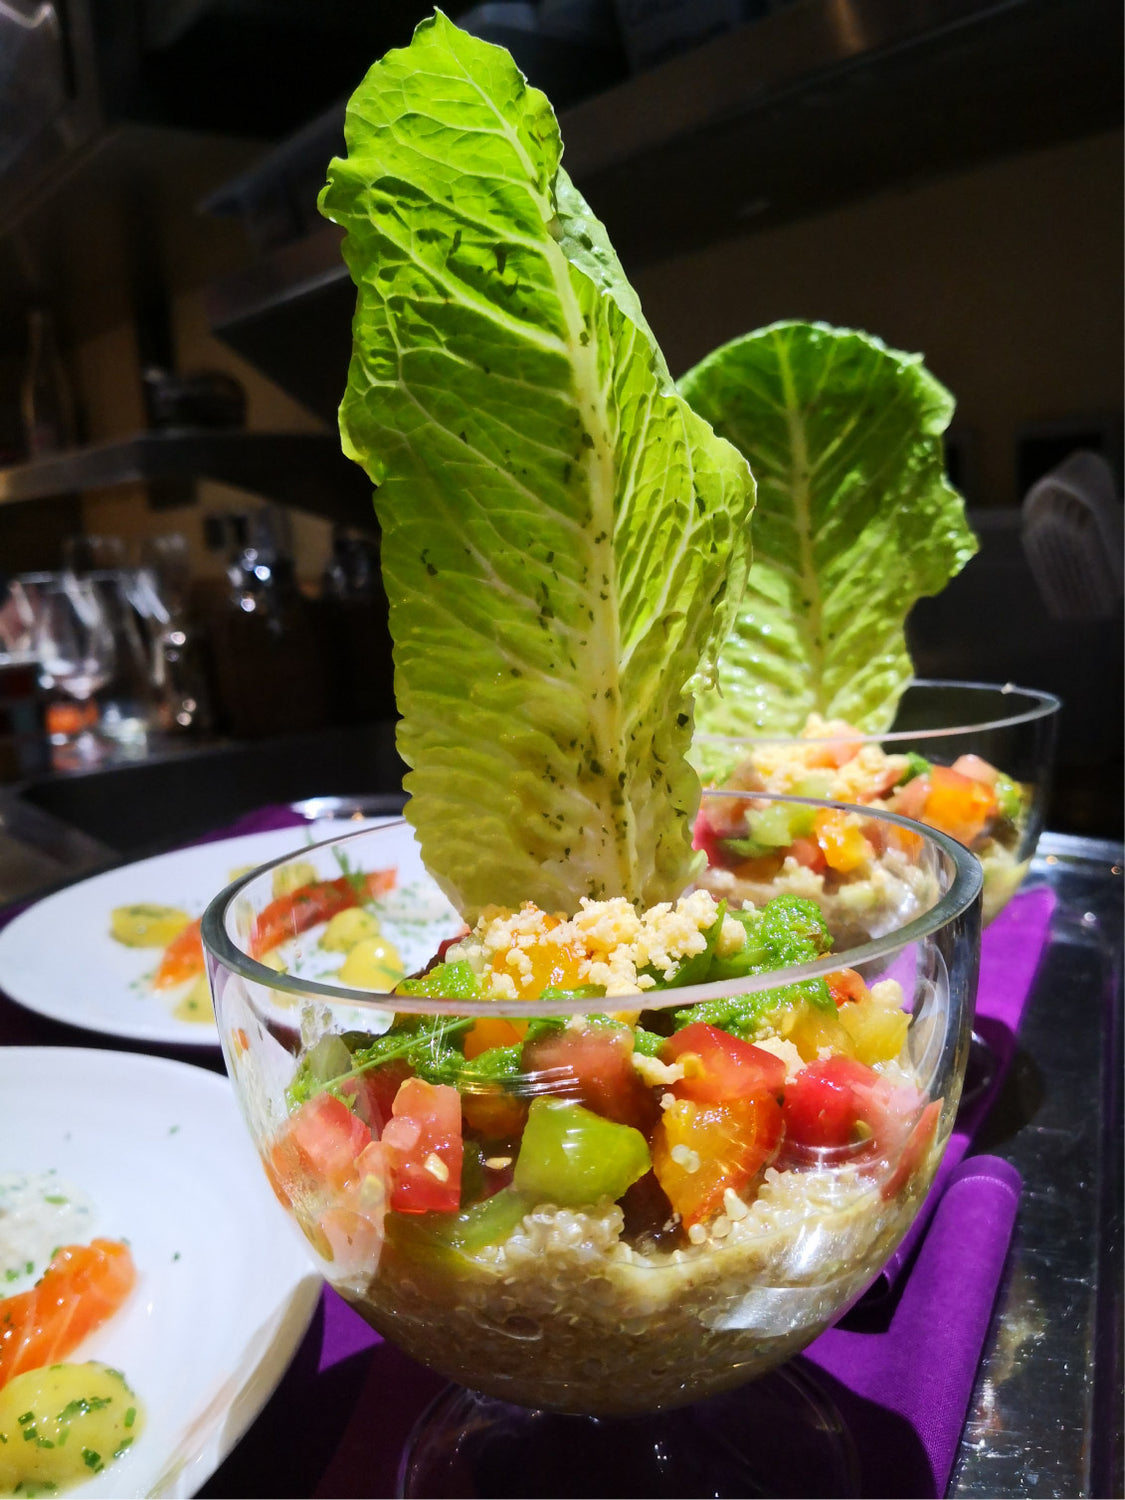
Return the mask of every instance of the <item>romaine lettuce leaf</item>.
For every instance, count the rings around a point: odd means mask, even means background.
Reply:
[[[755,562],[736,625],[721,649],[718,690],[704,693],[697,706],[697,726],[704,734],[797,733],[811,711],[876,733],[890,726],[900,695],[913,674],[903,627],[916,598],[937,593],[978,549],[960,497],[946,480],[941,438],[954,411],[952,397],[915,356],[894,351],[872,336],[819,324],[781,322],[733,341],[714,351],[679,381],[680,389],[697,411],[746,455],[760,487],[754,522]]]
[[[394,651],[399,750],[407,765],[408,812],[429,870],[468,921],[489,903],[575,910],[580,897],[622,894],[646,905],[678,894],[694,865],[690,834],[700,786],[687,758],[693,730],[690,678],[710,673],[746,581],[754,486],[747,462],[679,396],[603,229],[560,168],[561,142],[550,103],[526,82],[504,50],[468,36],[439,13],[419,26],[410,45],[376,63],[347,106],[345,159],[331,162],[321,210],[345,228],[344,255],[358,289],[351,366],[340,415],[344,449],[374,480]]]

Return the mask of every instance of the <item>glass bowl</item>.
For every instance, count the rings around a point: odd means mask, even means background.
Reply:
[[[698,735],[692,752],[705,784],[728,788],[805,794],[889,809],[947,832],[967,845],[980,859],[984,872],[983,921],[990,922],[1009,901],[1025,876],[1042,827],[1052,771],[1060,701],[1048,693],[1007,685],[917,679],[904,692],[891,730],[883,734],[841,733],[837,724],[796,737]],[[795,857],[834,888],[848,880],[850,872],[833,868],[830,851],[798,843]],[[793,851],[789,845],[761,843],[758,866],[747,866],[747,879]],[[717,844],[701,826],[698,841],[714,852]],[[766,836],[779,838],[786,832],[783,819],[776,830]]]
[[[904,1235],[924,1198],[954,1122],[969,1044],[979,951],[981,867],[957,841],[891,814],[795,797],[754,803],[804,819],[830,814],[878,851],[883,874],[861,901],[823,912],[791,894],[770,906],[768,889],[740,916],[698,886],[643,925],[628,906],[579,913],[579,927],[560,927],[528,913],[464,947],[464,925],[425,870],[413,832],[404,820],[335,838],[241,877],[211,902],[201,925],[219,1030],[230,1077],[267,1176],[328,1282],[382,1334],[454,1382],[495,1401],[509,1444],[513,1411],[612,1419],[684,1406],[763,1375],[802,1349],[861,1295]],[[580,967],[579,944],[598,954],[627,937],[637,969]],[[478,1493],[469,1487],[436,1489],[415,1471],[405,1493]],[[747,799],[720,791],[703,797],[733,814]],[[392,994],[399,974],[418,974],[440,951],[443,963]],[[466,1410],[462,1404],[447,1443],[459,1452]],[[475,1395],[470,1425],[478,1438],[488,1428]],[[481,998],[480,966],[503,999]]]

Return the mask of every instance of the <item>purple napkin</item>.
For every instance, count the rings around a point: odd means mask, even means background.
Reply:
[[[925,1231],[932,1214],[955,1170],[960,1165],[1002,1086],[1015,1052],[1018,1029],[1037,968],[1048,941],[1056,897],[1048,887],[1041,887],[1019,892],[983,934],[974,1028],[987,1046],[989,1072],[973,1094],[966,1094],[930,1192],[906,1236],[868,1292],[864,1301],[872,1304],[891,1295]]]
[[[220,829],[193,839],[184,848],[246,835],[306,825],[307,820],[286,804],[273,804],[256,809]]]
[[[1020,1201],[1020,1176],[1010,1164],[992,1156],[977,1156],[952,1171],[889,1323],[866,1331],[837,1326],[827,1331],[802,1356],[825,1376],[854,1441],[860,1466],[860,1492],[864,1497],[945,1495]]]

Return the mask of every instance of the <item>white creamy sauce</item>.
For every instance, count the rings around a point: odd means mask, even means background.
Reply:
[[[95,1211],[93,1203],[83,1192],[51,1171],[35,1174],[15,1172],[0,1173],[0,1296],[7,1296],[25,1289],[41,1276],[56,1249],[63,1245],[89,1241],[94,1231]]]

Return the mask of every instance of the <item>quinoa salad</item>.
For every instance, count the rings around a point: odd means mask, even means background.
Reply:
[[[447,1376],[490,1394],[566,1412],[627,1413],[678,1404],[743,1381],[801,1348],[865,1288],[914,1217],[947,1137],[951,1111],[927,1094],[911,1055],[910,1017],[895,979],[870,985],[854,970],[676,1008],[666,992],[684,984],[759,975],[830,954],[833,940],[817,905],[790,893],[742,910],[700,888],[640,914],[626,900],[583,900],[576,915],[490,908],[424,971],[399,983],[398,994],[498,1002],[502,1015],[396,1015],[383,1033],[325,1033],[304,1053],[288,1091],[288,1116],[263,1153],[271,1183],[319,1255],[326,1278],[383,1333]],[[589,998],[592,1014],[520,1018],[519,1001]]]
[[[990,921],[1010,899],[1028,868],[1018,857],[1031,801],[1028,790],[977,755],[962,754],[946,767],[914,753],[889,753],[842,720],[827,720],[812,714],[798,739],[757,743],[722,780],[723,790],[751,793],[747,801],[713,802],[696,824],[696,842],[708,856],[707,888],[719,896],[757,904],[783,889],[819,902],[839,942],[851,942],[888,930],[928,897],[920,874],[893,839],[888,845],[879,828],[846,811],[774,804],[756,812],[751,794],[768,793],[826,799],[895,812],[951,835],[973,851],[984,869],[983,920]]]

